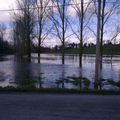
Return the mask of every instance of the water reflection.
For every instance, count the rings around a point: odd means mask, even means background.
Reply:
[[[35,81],[34,77],[32,73],[32,69],[30,64],[24,63],[17,63],[16,61],[15,66],[15,75],[14,73],[15,77],[15,83],[16,83],[18,87],[23,88],[34,88],[35,87],[36,79]]]
[[[38,88],[44,87],[45,88],[53,87],[62,88],[73,88],[80,89],[89,88],[93,88],[94,82],[95,60],[95,56],[93,55],[84,55],[83,58],[83,67],[81,71],[79,68],[79,62],[78,55],[66,55],[65,57],[65,61],[66,59],[65,65],[61,65],[61,56],[57,54],[42,54],[41,64],[38,64],[36,59],[36,54],[32,54],[33,58],[31,63],[27,63],[24,61],[18,61],[14,60],[14,56],[2,56],[0,63],[0,86],[4,87],[9,85],[12,86],[31,88],[37,87]],[[112,57],[112,65],[111,63],[111,59],[108,55],[103,58],[103,69],[101,75],[101,79],[111,79],[115,81],[119,81],[120,79],[120,66],[119,68],[120,62],[120,56],[114,57]],[[88,81],[89,79],[90,83]]]
[[[66,80],[65,75],[65,67],[63,65],[61,72],[61,74],[59,80],[55,80],[57,81],[55,82],[57,86],[57,88],[65,88],[65,78]]]

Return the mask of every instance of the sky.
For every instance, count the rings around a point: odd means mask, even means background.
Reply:
[[[2,10],[7,10],[11,9],[16,8],[16,3],[15,5],[16,1],[15,3],[16,0],[0,0],[0,22],[1,24],[5,24],[7,26],[5,37],[4,35],[5,40],[9,41],[13,41],[11,39],[12,28],[10,26],[12,19],[11,14],[13,13],[9,11],[4,11]]]
[[[15,3],[16,0],[0,0],[0,10],[6,10],[16,8],[16,3],[15,5],[16,1]],[[0,22],[7,22],[11,21],[11,17],[10,16],[11,12],[9,11],[10,12],[4,11],[0,11]]]
[[[18,8],[16,6],[16,0],[0,0],[0,23],[5,23],[7,26],[7,31],[8,35],[6,35],[6,39],[8,36],[8,39],[10,39],[9,35],[11,31],[12,28],[10,26],[11,20],[12,22],[12,18],[11,16],[12,12],[8,11],[3,11],[1,10],[6,10]],[[107,33],[105,30],[105,38],[108,39],[109,39],[110,34],[112,38],[112,34],[115,32],[115,28],[113,24],[112,26],[111,23],[109,22],[107,23],[105,29],[106,27]],[[75,18],[76,16],[74,9],[70,6],[68,9],[68,13],[71,17]],[[87,39],[88,42],[95,41],[95,36],[93,40],[93,37],[95,35],[93,35],[91,36],[88,38],[87,37],[88,41]],[[93,21],[90,22],[92,22],[91,27],[95,28],[94,29],[94,31],[96,31],[96,27],[94,27],[95,23],[94,19]],[[70,41],[74,39],[76,42],[77,40],[75,36],[73,36],[69,39],[67,40]],[[73,20],[73,25],[74,27],[78,25],[77,24],[76,25],[74,21]],[[111,33],[108,33],[108,31],[110,31],[111,29]],[[115,17],[118,19],[118,17],[114,16]],[[51,42],[49,41],[51,45],[52,41]],[[54,42],[55,44],[55,40],[53,40]],[[113,23],[116,22],[115,20]],[[88,30],[87,33],[89,33]],[[85,0],[87,1],[89,0]],[[112,27],[112,30],[111,28]]]

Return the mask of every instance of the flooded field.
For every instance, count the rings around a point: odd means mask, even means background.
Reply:
[[[55,87],[63,88],[61,87],[68,88],[74,88],[79,89],[80,87],[80,83],[84,88],[84,82],[83,80],[85,79],[90,81],[89,86],[91,88],[93,88],[94,84],[94,80],[95,74],[94,76],[95,70],[95,55],[84,55],[83,58],[83,67],[81,71],[78,64],[79,60],[78,55],[66,55],[65,58],[65,65],[61,65],[61,56],[58,54],[42,54],[41,57],[41,61],[40,65],[37,61],[37,54],[32,54],[32,59],[31,63],[29,63],[17,62],[14,57],[15,56],[1,56],[0,59],[0,86],[4,87],[9,86],[20,86],[24,85],[40,87],[51,88],[57,88]],[[104,80],[113,80],[117,82],[120,81],[120,56],[110,56],[104,56],[103,59],[103,67],[101,75],[101,79]],[[104,83],[102,87],[104,89],[114,89],[118,90],[120,88],[109,84],[105,81],[103,81]],[[80,77],[84,78],[81,83],[77,82],[78,78],[82,78]],[[76,81],[73,81],[73,78],[76,79]]]

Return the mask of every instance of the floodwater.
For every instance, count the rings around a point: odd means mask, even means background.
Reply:
[[[95,74],[94,76],[95,70],[95,55],[84,55],[83,58],[83,67],[81,71],[79,68],[79,60],[78,55],[72,55],[67,54],[65,57],[65,65],[61,65],[61,56],[58,54],[42,54],[41,57],[41,63],[37,63],[37,54],[32,54],[32,58],[31,63],[19,62],[16,61],[14,56],[1,56],[0,59],[0,86],[4,87],[9,86],[22,86],[24,85],[28,87],[32,87],[34,84],[36,87],[53,88],[60,87],[70,88],[74,88],[78,89],[80,86],[77,84],[73,84],[72,82],[68,82],[67,80],[64,81],[64,79],[68,79],[68,78],[75,77],[76,78],[81,76],[86,78],[90,80],[90,88],[93,88]],[[103,66],[101,76],[102,79],[110,79],[116,81],[120,81],[120,56],[104,56],[103,59]],[[103,89],[118,89],[120,90],[118,87],[106,84],[103,87]]]

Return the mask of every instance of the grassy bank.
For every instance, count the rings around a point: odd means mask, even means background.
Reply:
[[[8,87],[2,88],[1,86],[0,91],[0,93],[49,93],[64,94],[86,94],[90,95],[88,94],[93,95],[91,94],[95,95],[93,94],[98,95],[120,95],[120,91],[114,91],[100,90],[87,90],[73,89],[67,89],[53,88],[20,88]]]

